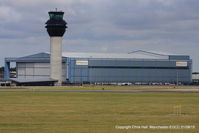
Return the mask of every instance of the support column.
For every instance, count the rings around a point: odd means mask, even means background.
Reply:
[[[62,84],[62,37],[51,37],[50,40],[50,50],[51,54],[49,55],[51,55],[50,62],[50,75],[51,79],[58,80],[58,82],[54,84],[57,86],[63,85]]]
[[[8,62],[5,60],[4,74],[4,79],[7,80],[10,78],[10,62]]]

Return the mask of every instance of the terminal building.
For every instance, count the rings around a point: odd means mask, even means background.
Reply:
[[[70,53],[70,52],[62,54],[62,81],[66,83],[75,83],[73,84],[89,83],[93,84],[98,83],[147,83],[190,83],[192,80],[192,61],[189,56],[183,55],[166,55],[139,50],[125,54],[119,54],[113,53],[109,54],[103,53]],[[11,80],[18,82],[36,82],[53,81],[55,80],[50,78],[50,53],[39,53],[37,54],[31,55],[18,58],[5,58],[5,79],[10,79],[9,70],[11,61],[16,63],[16,79],[12,78]]]

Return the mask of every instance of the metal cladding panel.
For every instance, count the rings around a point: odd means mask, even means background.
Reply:
[[[34,73],[34,68],[28,68],[27,66],[26,71],[26,75],[33,75]]]
[[[35,63],[35,67],[50,68],[50,63]]]
[[[62,63],[62,81],[65,81],[66,79],[66,63]]]
[[[18,63],[16,64],[18,68],[21,67],[19,68],[23,67],[26,67],[26,63]]]
[[[117,69],[106,71],[101,70],[97,69],[93,69],[90,73],[90,81],[93,82],[171,82],[180,81],[184,82],[189,81],[189,76],[187,76],[189,73],[183,70],[179,71],[173,70],[160,70],[150,69],[146,70],[134,69],[135,70],[127,69]]]
[[[18,66],[17,71],[18,75],[25,75],[25,71],[27,71],[23,68],[19,68]]]
[[[192,74],[192,79],[195,80],[199,80],[199,74]]]
[[[190,60],[190,57],[189,56],[185,56],[175,55],[170,55],[169,58],[171,60]]]
[[[49,77],[50,73],[50,69],[48,68],[34,68],[34,75],[48,75]]]
[[[22,79],[43,79],[50,78],[50,63],[18,63],[16,64],[17,66],[17,78]],[[63,63],[62,66],[62,80],[65,81],[66,79],[66,63]]]
[[[111,82],[147,82],[145,83],[154,82],[191,82],[191,75],[192,63],[190,59],[187,63],[187,67],[177,67],[176,65],[176,61],[164,60],[128,60],[122,59],[118,60],[110,59],[101,59],[103,60],[95,59],[87,59],[88,61],[88,65],[78,65],[76,64],[76,60],[75,58],[71,58],[69,62],[69,81],[72,83],[80,83],[87,82],[94,83],[99,82],[97,83],[104,82],[106,83]],[[79,60],[81,59],[76,59]]]
[[[176,61],[162,61],[146,60],[142,61],[141,59],[140,61],[134,60],[136,61],[132,60],[89,60],[89,66],[125,66],[132,67],[130,66],[135,67],[155,67],[153,66],[158,67],[176,67]]]

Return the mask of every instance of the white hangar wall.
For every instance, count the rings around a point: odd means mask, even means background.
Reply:
[[[25,63],[17,62],[16,65],[17,77],[21,79],[46,79],[50,77],[50,63],[31,63],[27,62]],[[65,81],[66,79],[66,63],[63,63],[62,66],[62,80]]]

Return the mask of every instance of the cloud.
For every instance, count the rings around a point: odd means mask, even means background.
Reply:
[[[172,5],[175,1],[173,0],[157,0],[157,2],[159,2],[163,4],[164,5],[168,6]]]
[[[43,7],[43,4],[50,5],[48,4],[53,4],[57,5],[62,4],[70,4],[75,2],[76,1],[83,1],[81,0],[55,0],[57,1],[53,0],[27,0],[29,1],[25,0],[16,0],[18,1],[14,0],[1,0],[1,3],[7,4],[17,7],[22,7],[24,6],[29,7],[36,6],[40,6],[42,5]]]
[[[16,11],[12,8],[7,6],[0,6],[0,14],[1,18],[0,25],[2,25],[6,23],[17,22],[19,22],[21,18],[21,15]]]

